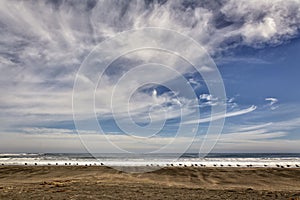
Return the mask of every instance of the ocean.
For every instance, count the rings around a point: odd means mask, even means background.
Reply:
[[[287,167],[294,168],[300,166],[300,153],[211,153],[202,158],[197,154],[187,153],[180,156],[176,154],[153,154],[149,155],[115,154],[102,154],[96,155],[97,159],[88,153],[80,153],[78,154],[72,153],[0,153],[0,165],[36,165],[40,166],[49,165],[95,165],[118,166],[173,166],[218,167]]]

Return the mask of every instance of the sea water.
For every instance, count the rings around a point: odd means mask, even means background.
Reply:
[[[216,167],[287,167],[294,168],[300,166],[300,154],[294,153],[211,153],[202,158],[200,154],[187,153],[182,155],[174,154],[147,154],[143,155],[125,154],[103,154],[91,155],[87,153],[35,153],[37,154],[29,153],[0,153],[0,165],[82,165],[95,165],[118,166],[173,166]]]

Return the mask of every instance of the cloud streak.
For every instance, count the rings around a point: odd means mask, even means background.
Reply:
[[[227,112],[224,116],[223,114],[219,115],[212,115],[211,117],[203,118],[198,120],[194,120],[185,122],[182,123],[186,124],[190,124],[201,123],[205,123],[217,120],[224,118],[234,117],[237,116],[249,113],[255,111],[257,107],[253,105],[250,107],[245,109],[229,112]]]

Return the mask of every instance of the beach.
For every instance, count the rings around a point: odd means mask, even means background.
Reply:
[[[300,169],[294,168],[233,168],[229,167],[225,168],[218,167],[214,168],[208,167],[169,167],[146,173],[127,173],[103,166],[0,166],[0,199],[296,199],[300,199]]]

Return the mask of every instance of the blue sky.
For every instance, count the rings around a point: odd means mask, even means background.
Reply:
[[[300,152],[300,93],[298,87],[300,83],[299,53],[300,49],[300,0],[223,1],[42,1],[7,1],[0,1],[0,63],[1,69],[0,84],[0,152],[86,152],[84,145],[100,145],[104,153],[116,150],[112,143],[126,150],[136,152],[146,152],[162,148],[176,137],[170,151],[183,151],[182,146],[189,147],[187,151],[198,152],[211,123],[225,120],[222,133],[213,149],[214,152]],[[216,65],[211,62],[201,68],[204,74],[216,70],[221,74],[227,98],[210,93],[205,82],[205,77],[191,68],[191,64],[180,58],[178,54],[148,49],[133,52],[123,55],[108,66],[100,80],[98,72],[104,69],[93,65],[97,58],[106,58],[119,52],[120,46],[132,47],[152,45],[149,38],[190,58],[200,64],[206,57],[211,57]],[[185,43],[177,39],[171,34],[163,39],[162,35],[144,34],[137,35],[134,40],[129,40],[123,33],[132,29],[141,29],[146,27],[153,27],[171,30],[193,40],[206,50],[198,53]],[[91,125],[91,113],[87,114],[92,96],[85,87],[97,86],[95,92],[95,112],[102,131]],[[89,53],[102,42],[117,37],[123,38],[114,45],[94,53]],[[143,137],[156,133],[158,127],[162,127],[151,142],[141,141],[128,135]],[[227,114],[217,113],[211,117],[211,109],[226,106]],[[76,77],[82,85],[78,86],[74,97],[73,90]],[[208,140],[216,140],[218,133],[212,133]],[[184,127],[182,134],[177,135],[180,124]],[[87,60],[88,69],[82,68],[84,59]],[[74,110],[72,97],[77,98]],[[73,119],[74,112],[78,120]],[[131,124],[131,118],[137,126]],[[156,65],[146,63],[161,63]]]

